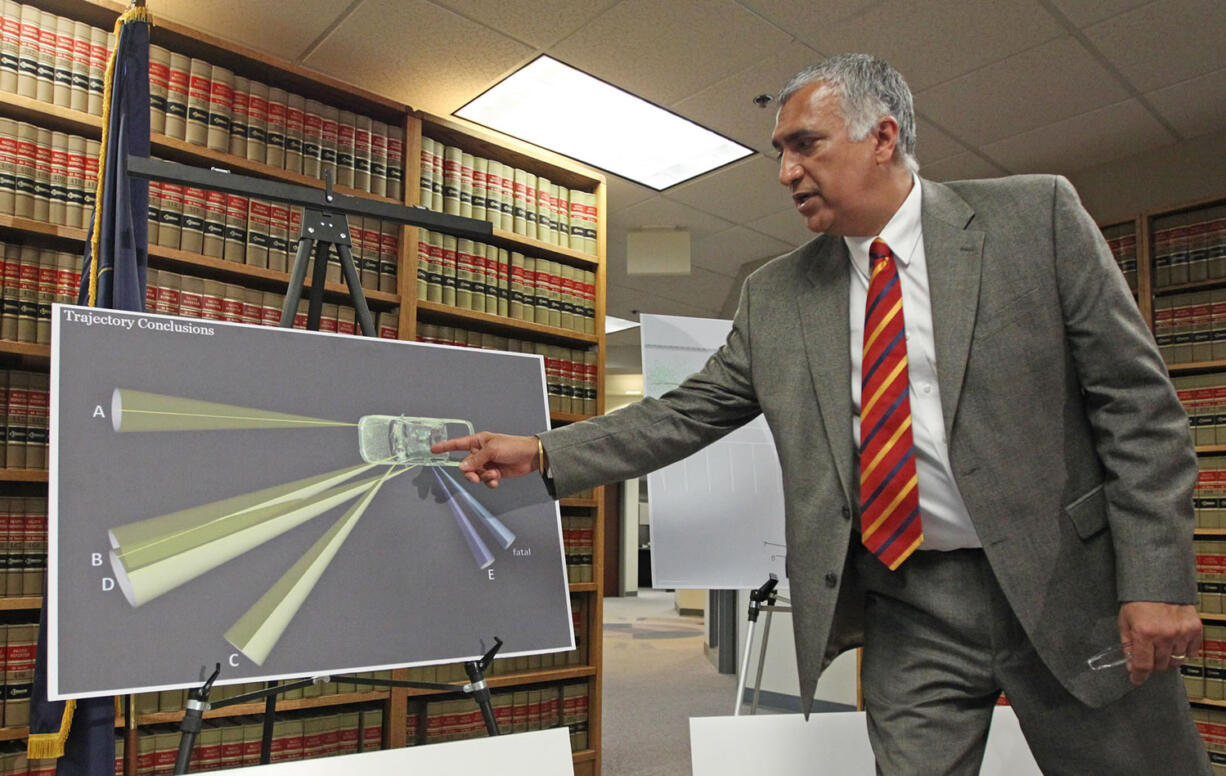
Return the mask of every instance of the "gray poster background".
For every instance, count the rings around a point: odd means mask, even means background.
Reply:
[[[118,589],[103,591],[111,564],[91,565],[93,554],[108,555],[107,531],[113,527],[360,463],[356,427],[118,434],[109,419],[112,391],[118,387],[352,422],[369,413],[467,419],[477,428],[531,435],[548,426],[543,367],[538,357],[98,310],[96,314],[206,325],[212,336],[69,323],[68,313],[89,308],[57,307],[53,317],[50,606],[54,697],[78,697],[197,685],[202,667],[222,663],[221,683],[470,659],[501,636],[504,656],[573,648],[569,602],[557,506],[536,476],[512,480],[495,490],[464,486],[518,537],[511,550],[502,550],[474,517],[474,523],[494,554],[493,579],[476,565],[450,510],[429,493],[433,476],[426,466],[387,481],[262,666],[254,665],[223,638],[225,631],[298,559],[351,503],[343,504],[135,609]],[[93,417],[99,404],[109,417]],[[237,653],[238,668],[227,663]]]
[[[763,415],[687,458],[648,474],[651,533],[652,581],[658,587],[746,589],[759,587],[774,572],[786,588],[784,506],[781,471],[772,435]],[[640,316],[644,393],[655,398],[678,386],[687,376],[698,371],[727,338],[733,323],[727,320],[645,314]]]

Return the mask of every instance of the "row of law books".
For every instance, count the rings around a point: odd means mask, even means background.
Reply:
[[[95,185],[98,169],[99,141],[8,118],[0,118],[0,214],[36,220],[43,223],[82,229],[89,229],[95,197]]]
[[[0,10],[0,92],[12,93],[48,104],[101,116],[108,53],[114,46],[113,32],[11,0],[3,0]]]
[[[36,622],[0,624],[0,676],[3,680],[3,700],[0,705],[3,727],[17,727],[29,724],[29,707],[36,657],[39,626]]]
[[[596,352],[592,350],[581,350],[545,343],[516,339],[444,325],[420,323],[418,327],[417,340],[428,343],[525,353],[534,353],[544,357],[549,407],[550,411],[590,415],[595,414],[597,394],[596,379],[597,375]]]
[[[519,252],[423,229],[418,232],[417,298],[450,306],[587,333],[595,333],[596,273],[559,262],[525,256]]]
[[[423,136],[420,163],[420,193],[422,206],[435,211],[487,221],[497,228],[532,239],[591,255],[596,255],[598,214],[598,200],[596,194],[551,183],[549,179],[498,161],[481,157]]]
[[[1226,277],[1226,208],[1219,206],[1164,218],[1162,226],[1155,228],[1152,236],[1155,288]]]
[[[1209,445],[1226,444],[1226,375],[1209,373],[1211,374],[1179,375],[1172,379],[1178,398],[1188,415],[1195,445]]]
[[[49,344],[51,339],[51,307],[53,303],[72,303],[76,301],[81,278],[82,257],[77,254],[29,244],[1,242],[0,249],[0,339],[8,341],[42,344]]]
[[[1138,273],[1137,242],[1135,234],[1127,234],[1116,237],[1107,238],[1108,246],[1117,264],[1120,268],[1130,289],[1135,292],[1138,287]]]
[[[1206,539],[1198,539],[1195,543],[1195,554],[1197,589],[1197,608],[1200,612],[1208,614],[1219,614],[1226,613],[1226,540]]]
[[[570,728],[572,751],[586,750],[588,743],[589,687],[586,681],[577,682],[518,689],[496,690],[492,691],[491,704],[500,734],[513,734],[565,726]],[[421,745],[483,737],[488,734],[480,708],[472,698],[440,700],[423,700],[411,703],[406,718],[406,740],[409,745]]]
[[[398,200],[403,196],[404,129],[361,114],[323,103],[258,80],[249,79],[221,66],[152,45],[149,52],[150,116],[152,132],[287,171],[319,179],[330,170],[335,184]]]
[[[286,294],[161,270],[149,269],[147,273],[146,296],[146,311],[151,313],[256,325],[279,326]],[[354,309],[346,304],[324,303],[321,308],[320,330],[350,335],[359,333]],[[379,337],[397,339],[399,308],[372,314]],[[306,329],[309,300],[301,298],[295,314],[293,328]]]
[[[573,583],[593,582],[594,532],[594,517],[579,515],[562,515],[561,519],[565,562],[569,581]]]
[[[47,469],[49,430],[50,386],[48,373],[17,370],[0,370],[0,404],[3,444],[0,444],[0,461],[5,469]]]
[[[40,759],[28,759],[25,741],[12,741],[0,744],[0,776],[56,776],[59,759],[50,758]],[[123,745],[122,737],[116,737],[115,775],[123,776],[123,762],[121,754]]]
[[[328,757],[383,749],[383,712],[382,708],[368,707],[355,710],[279,712],[273,726],[273,737],[269,752],[272,763]],[[188,768],[189,772],[211,771],[260,764],[263,724],[260,717],[237,717],[205,720],[195,742]],[[181,734],[178,725],[155,725],[138,729],[135,776],[168,776],[173,773]]]
[[[40,596],[44,594],[48,543],[47,497],[23,496],[0,496],[0,595],[12,597],[21,596]]]
[[[1157,297],[1154,302],[1154,335],[1165,363],[1173,364],[1226,358],[1226,288]]]
[[[1226,528],[1226,456],[1203,456],[1198,458],[1199,470],[1193,496],[1193,504],[1197,529]]]
[[[303,216],[303,208],[208,190],[152,181],[149,186],[149,244],[180,250],[243,264],[286,272],[292,267],[297,251]],[[396,293],[400,224],[351,215],[348,219],[352,258],[363,288]],[[333,248],[328,265],[327,280],[337,282],[343,280],[339,256]]]
[[[1205,623],[1202,646],[1199,654],[1189,656],[1179,668],[1188,696],[1195,699],[1226,700],[1226,625]]]
[[[1212,770],[1215,776],[1226,776],[1226,710],[1194,707],[1191,711],[1193,721],[1206,745]]]

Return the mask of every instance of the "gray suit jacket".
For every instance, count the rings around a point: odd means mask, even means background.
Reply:
[[[939,384],[953,473],[995,575],[1040,656],[1071,693],[1092,706],[1111,702],[1130,688],[1125,671],[1088,672],[1085,658],[1118,641],[1118,604],[1133,600],[1193,603],[1196,594],[1191,499],[1197,468],[1188,425],[1155,346],[1100,233],[1066,180],[1049,176],[1022,176],[944,184],[922,181],[922,227],[928,265]],[[729,339],[700,372],[659,400],[648,400],[603,417],[551,431],[542,437],[559,493],[636,476],[684,457],[764,412],[778,447],[785,493],[788,564],[802,701],[811,702],[820,672],[837,653],[858,643],[863,615],[862,594],[848,559],[858,512],[858,467],[852,432],[848,308],[849,259],[843,240],[822,235],[748,277]]]

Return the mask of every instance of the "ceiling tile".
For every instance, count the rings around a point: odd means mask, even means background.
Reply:
[[[1051,0],[1057,9],[1067,17],[1069,21],[1079,28],[1083,28],[1089,25],[1105,20],[1151,1],[1152,0]]]
[[[801,40],[824,52],[866,51],[884,58],[902,73],[914,91],[919,91],[1064,34],[1066,30],[1035,0],[932,0],[925,2],[910,0],[887,0],[844,20],[831,23],[819,13],[811,13],[808,25],[797,34]]]
[[[762,109],[753,102],[753,98],[760,94],[776,95],[786,82],[799,71],[820,61],[821,57],[814,49],[794,41],[778,51],[747,68],[717,82],[671,105],[671,109],[682,115],[759,151],[771,153],[770,137],[774,126],[776,107],[773,102]]]
[[[433,0],[434,3],[492,28],[510,37],[538,48],[545,48],[577,30],[617,2],[617,0],[499,0],[493,3],[486,0]]]
[[[182,23],[188,26],[291,61],[297,60],[307,46],[317,39],[341,14],[346,6],[331,0],[301,0],[295,3],[294,12],[287,14],[284,0],[158,0],[152,8],[157,17]],[[357,76],[350,74],[342,80],[355,83],[363,83]]]
[[[635,288],[611,284],[607,286],[606,308],[611,315],[636,320],[639,313],[667,315],[682,315],[704,317],[716,317],[722,300],[711,302],[708,306],[706,298],[701,305],[692,303],[697,297],[691,293],[687,299],[675,299]]]
[[[695,242],[692,246],[692,260],[694,265],[732,278],[736,278],[743,264],[780,255],[789,251],[792,247],[787,243],[740,226],[727,230]]]
[[[967,143],[986,144],[1125,99],[1130,95],[1073,37],[1063,37],[917,94],[916,108]]]
[[[1144,95],[1151,105],[1185,137],[1197,137],[1209,132],[1226,126],[1226,69],[1221,69],[1203,76],[1179,83]]]
[[[1146,92],[1226,67],[1226,47],[1223,43],[1223,30],[1226,26],[1226,4],[1220,0],[1160,0],[1085,29],[1085,35],[1098,49],[1139,91]]]
[[[966,147],[961,143],[925,119],[917,117],[916,126],[917,141],[916,154],[921,166],[942,160],[966,151]]]
[[[662,298],[675,300],[690,305],[716,310],[720,307],[735,283],[735,279],[731,276],[694,267],[689,275],[673,276],[643,275],[628,275],[608,278],[608,284]]]
[[[669,226],[686,228],[690,231],[692,241],[728,228],[733,225],[728,221],[698,210],[660,195],[656,195],[649,199],[635,204],[617,213],[610,214],[609,223],[610,233],[636,228]],[[608,248],[611,255],[612,246]]]
[[[607,209],[610,214],[617,212],[644,200],[657,195],[656,191],[637,183],[633,182],[611,173],[606,173],[607,184],[606,191]]]
[[[706,0],[702,2],[659,2],[655,0],[625,0],[551,48],[548,53],[574,66],[659,104],[669,105],[721,79],[752,66],[787,45],[789,36],[731,0]]]
[[[1068,174],[1081,169],[1174,142],[1174,138],[1139,101],[1132,99],[1029,131],[983,147],[981,151],[1013,173],[1038,172]],[[1103,133],[1103,127],[1111,127],[1110,133]]]
[[[804,219],[797,213],[795,207],[789,205],[773,214],[748,223],[747,227],[782,241],[790,247],[800,246],[813,239],[815,235],[807,229]]]
[[[424,110],[445,115],[458,108],[531,57],[533,49],[424,0],[365,0],[304,62],[312,68]],[[480,56],[457,56],[457,41],[464,41],[466,50],[482,52]]]
[[[929,165],[923,169],[923,176],[932,180],[943,181],[996,177],[1006,174],[1004,170],[973,153],[967,152]]]
[[[788,191],[778,182],[778,164],[773,160],[757,154],[751,157],[702,176],[694,180],[668,189],[663,195],[667,199],[677,201],[707,213],[713,214],[734,222],[738,222],[755,219],[776,211],[790,201]]]
[[[809,35],[821,25],[844,19],[858,13],[862,13],[873,6],[879,4],[881,0],[824,0],[821,4],[821,12],[816,14],[812,0],[740,0],[741,4],[782,28],[799,37]]]

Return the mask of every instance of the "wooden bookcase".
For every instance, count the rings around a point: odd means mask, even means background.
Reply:
[[[417,300],[417,229],[401,227],[396,292],[366,290],[372,313],[399,311],[399,339],[416,339],[422,322],[436,322],[488,334],[596,352],[596,413],[603,412],[605,272],[605,181],[601,174],[558,155],[452,120],[418,113],[403,104],[250,49],[158,18],[152,33],[152,43],[342,109],[353,110],[404,131],[403,195],[396,200],[338,186],[338,192],[379,200],[419,204],[419,163],[422,133],[597,195],[597,248],[593,256],[497,229],[491,241],[499,246],[593,271],[596,277],[596,332],[590,334]],[[585,776],[600,774],[603,502],[600,492],[560,501],[561,513],[590,518],[593,526],[593,581],[571,582],[570,593],[583,617],[580,664],[515,672],[495,672],[488,680],[492,688],[555,688],[560,698],[562,684],[586,684],[588,745],[574,754],[575,773]],[[277,711],[375,706],[383,711],[383,747],[406,746],[406,716],[420,708],[419,700],[442,694],[396,688],[279,700]],[[263,290],[284,292],[289,282],[287,273],[153,244],[149,250],[149,267]],[[155,133],[151,139],[154,156],[199,166],[216,166],[249,175],[323,188],[321,182],[313,178]],[[97,116],[9,93],[0,93],[0,116],[97,140],[102,122]],[[0,240],[32,243],[79,254],[87,235],[84,229],[0,213]],[[138,737],[142,727],[178,722],[182,711],[137,712],[134,697],[116,699],[116,725],[124,740],[124,774],[137,774]],[[125,6],[110,0],[35,0],[37,8],[108,30]],[[0,340],[0,367],[46,372],[50,358],[49,346]],[[13,469],[0,471],[0,495],[45,495],[47,471]],[[41,596],[0,597],[0,611],[27,612],[36,620]],[[209,711],[208,718],[261,714],[263,703]],[[28,734],[24,726],[0,727],[0,741],[19,741]],[[328,283],[326,301],[341,302],[349,298],[343,284]],[[568,411],[551,413],[553,425],[578,421],[586,416]],[[401,669],[396,678],[408,678],[408,669]]]
[[[1127,277],[1130,257],[1135,263],[1135,288],[1141,312],[1154,332],[1191,419],[1203,476],[1195,499],[1198,515],[1197,544],[1226,540],[1226,523],[1214,517],[1206,527],[1203,515],[1220,511],[1214,492],[1204,492],[1204,471],[1219,470],[1226,445],[1216,438],[1213,387],[1226,385],[1226,342],[1218,343],[1216,338],[1226,336],[1226,304],[1215,305],[1219,298],[1226,303],[1226,197],[1138,215],[1129,221],[1103,226],[1103,232],[1116,252]],[[1214,679],[1219,689],[1226,678],[1226,664],[1219,650],[1226,645],[1226,631],[1217,635],[1217,629],[1226,627],[1226,615],[1218,611],[1201,611],[1206,633],[1206,657],[1216,654],[1208,663],[1192,661],[1183,670],[1196,721],[1216,726],[1204,716],[1226,708],[1226,690],[1198,691]],[[1216,767],[1226,764],[1226,753],[1210,746],[1210,757]],[[1207,402],[1204,411],[1196,407],[1200,401]],[[1135,249],[1126,247],[1130,237]],[[1190,392],[1200,390],[1199,398]]]

